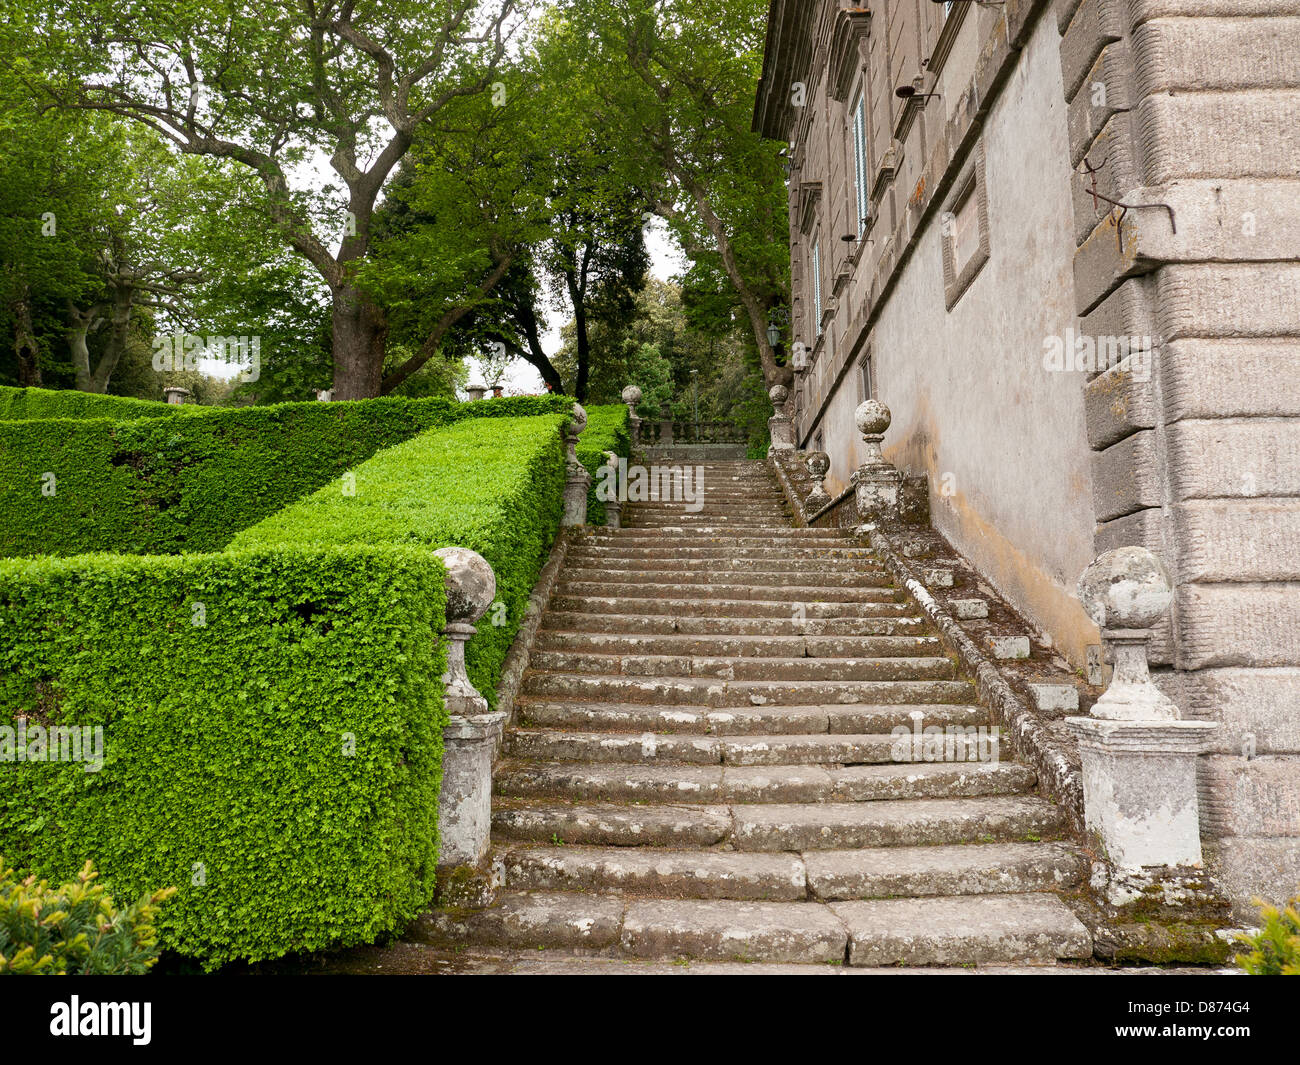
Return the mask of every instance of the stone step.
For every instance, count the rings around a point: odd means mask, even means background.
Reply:
[[[864,590],[860,601],[803,601],[795,599],[725,598],[718,596],[718,589],[712,588],[707,598],[701,597],[695,588],[690,595],[677,598],[653,596],[554,593],[549,604],[550,609],[567,613],[614,614],[628,616],[668,615],[674,617],[783,618],[802,624],[815,619],[895,618],[915,616],[912,604],[878,597],[893,593]],[[630,590],[641,591],[645,586],[636,586]]]
[[[740,734],[719,736],[684,733],[654,733],[583,732],[554,729],[515,728],[506,733],[504,749],[511,758],[556,762],[661,764],[796,765],[848,765],[897,763],[914,750],[907,737],[896,737],[890,734]],[[966,761],[978,756],[979,748],[966,744],[964,738],[954,738],[954,757]]]
[[[829,571],[853,574],[886,572],[877,560],[867,557],[829,561],[817,551],[804,558],[755,558],[729,555],[711,558],[691,557],[677,557],[665,551],[658,557],[635,558],[612,555],[594,555],[571,552],[566,559],[566,570],[598,570],[604,573],[620,572],[673,571],[708,574],[733,570],[765,574],[825,573]]]
[[[499,798],[493,805],[493,839],[506,841],[613,846],[711,847],[725,842],[738,851],[778,852],[1023,841],[1058,835],[1066,825],[1062,810],[1039,797],[1024,795],[995,795],[963,798],[882,799],[877,801],[713,804],[625,805],[609,802],[576,803],[561,799]]]
[[[1033,796],[957,798],[844,803],[734,805],[731,809],[734,820],[733,841],[737,849],[765,851],[841,850],[851,848],[987,842],[1033,839],[1058,833],[1066,827],[1063,810],[1044,800]]]
[[[595,653],[537,650],[530,657],[530,668],[539,672],[578,673],[604,676],[713,678],[727,680],[793,680],[852,681],[950,679],[956,675],[954,663],[947,657],[917,655],[874,658],[790,657],[720,657]]]
[[[1021,843],[943,845],[922,847],[892,847],[834,851],[809,851],[803,854],[809,897],[825,901],[877,898],[974,895],[1064,890],[1078,885],[1088,865],[1081,854],[1071,847],[1055,842]]]
[[[842,920],[849,933],[849,964],[853,966],[901,965],[951,965],[1089,958],[1092,954],[1091,934],[1055,894],[1036,893],[838,902],[827,905]]]
[[[870,549],[853,547],[815,547],[793,546],[786,548],[707,546],[684,546],[620,548],[587,545],[583,540],[577,540],[567,553],[566,562],[594,564],[621,562],[630,563],[639,560],[668,560],[686,562],[713,560],[742,564],[750,562],[793,563],[800,567],[810,565],[823,569],[829,561],[837,565],[851,561],[876,562],[876,556]]]
[[[559,798],[582,801],[695,803],[780,803],[867,802],[902,799],[945,798],[1021,794],[1035,787],[1036,775],[1029,767],[1014,762],[896,764],[841,767],[791,766],[718,766],[547,763],[505,760],[499,765],[494,784],[499,795],[518,798]]]
[[[1072,888],[1081,881],[1086,863],[1078,851],[1057,843],[1011,843],[879,848],[845,851],[809,851],[801,854],[574,846],[511,846],[503,856],[506,888],[512,891],[591,891],[684,898],[783,901],[827,901],[1042,892]]]
[[[693,527],[682,531],[684,537],[732,542],[752,541],[770,546],[773,541],[800,543],[815,543],[823,541],[852,541],[852,535],[845,530],[820,528],[798,528],[787,525],[768,525],[748,527],[730,527],[711,536],[706,527]],[[625,541],[636,547],[638,541],[646,540],[671,542],[671,538],[660,530],[642,530],[630,528],[623,528],[618,530],[594,529],[587,534],[587,538],[595,543]]]
[[[987,709],[976,705],[946,704],[924,705],[812,705],[789,707],[743,707],[713,710],[697,706],[663,706],[611,703],[552,702],[522,697],[516,703],[521,725],[592,732],[607,731],[637,733],[737,735],[846,734],[873,734],[887,732],[899,726],[913,728],[915,715],[920,715],[922,727],[955,725],[972,726],[990,723]]]
[[[694,677],[642,677],[606,676],[572,673],[528,672],[523,685],[524,695],[550,700],[571,699],[581,702],[624,702],[640,704],[708,706],[712,707],[783,706],[835,703],[969,703],[974,701],[974,686],[962,680],[809,681],[724,680]]]
[[[757,579],[752,583],[742,583],[743,577],[738,574],[732,583],[711,583],[707,585],[677,582],[663,583],[618,582],[612,579],[589,581],[577,579],[562,571],[555,594],[562,597],[587,596],[620,599],[639,599],[652,598],[679,599],[699,597],[706,594],[712,599],[771,601],[778,591],[787,605],[798,603],[878,603],[899,601],[901,593],[889,587],[875,586],[851,587],[801,584],[780,586],[778,590],[768,583]]]
[[[695,850],[683,851],[638,848],[518,846],[510,848],[504,856],[505,884],[510,891],[618,891],[630,894],[693,898],[772,900],[805,900],[808,894],[804,860],[794,855]]]
[[[675,589],[687,586],[732,587],[740,586],[772,592],[789,587],[805,590],[812,584],[819,588],[893,588],[892,581],[882,569],[857,566],[847,571],[829,568],[788,571],[761,570],[743,566],[687,568],[670,568],[668,563],[648,562],[636,567],[607,567],[600,565],[565,566],[562,583],[566,586],[581,583],[602,587],[614,582],[619,588],[631,584],[663,586]]]
[[[584,892],[505,892],[493,907],[477,912],[431,911],[418,918],[409,933],[416,941],[440,947],[570,950],[645,958],[839,965],[847,961],[851,966],[979,964],[1089,957],[1093,949],[1089,932],[1056,896],[1044,893],[836,902],[642,898]]]
[[[746,616],[730,617],[691,616],[668,614],[628,614],[585,612],[551,609],[543,615],[542,630],[578,634],[701,635],[713,637],[741,636],[772,637],[805,635],[812,637],[885,636],[924,632],[928,627],[925,619],[919,615],[901,616],[906,607],[899,603],[897,616],[811,617],[799,620],[783,617]]]
[[[641,635],[633,633],[599,633],[566,631],[544,628],[539,632],[534,645],[536,651],[561,651],[572,653],[683,655],[716,658],[726,656],[743,657],[818,658],[879,657],[933,655],[942,651],[940,639],[930,635],[889,635],[875,636]]]

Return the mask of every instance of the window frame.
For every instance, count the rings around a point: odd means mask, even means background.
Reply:
[[[950,311],[970,287],[991,256],[984,147],[982,141],[976,145],[973,157],[957,180],[940,216],[943,276],[946,309]],[[975,219],[978,231],[978,245],[967,262],[959,266],[956,260],[956,225],[947,223],[950,218],[955,221],[958,212],[974,197]]]

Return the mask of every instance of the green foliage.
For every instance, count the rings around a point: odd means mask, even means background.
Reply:
[[[460,403],[444,399],[383,399],[327,404],[314,402],[231,409],[174,408],[192,413],[170,418],[141,418],[128,422],[103,420],[0,422],[0,556],[78,553],[105,550],[143,554],[220,550],[238,532],[299,499],[379,451],[430,428],[469,418],[522,416],[567,410],[572,402],[556,395]],[[135,403],[56,392],[71,402]],[[166,404],[139,403],[128,409],[167,410]],[[41,491],[49,482],[53,474],[54,495]]]
[[[1238,966],[1251,975],[1300,975],[1300,894],[1281,909],[1255,900],[1260,909],[1264,926],[1255,934],[1238,934],[1237,941],[1250,948],[1248,953],[1238,954],[1235,959]]]
[[[163,945],[214,967],[234,958],[257,960],[296,951],[364,943],[403,927],[432,897],[441,760],[444,570],[426,549],[367,547],[294,547],[174,557],[95,556],[0,561],[0,726],[14,727],[25,716],[29,756],[7,762],[0,773],[0,850],[15,867],[59,879],[73,874],[92,854],[116,897],[136,897],[162,883],[180,888],[156,922]],[[36,759],[30,729],[54,725],[102,729],[102,763]]]
[[[103,884],[93,882],[99,877],[89,859],[74,880],[51,890],[48,880],[38,880],[33,876],[20,880],[0,856],[0,974],[43,975],[138,975],[146,972],[155,964],[159,951],[155,922],[162,903],[176,893],[175,887],[144,894],[126,909],[119,909]]]
[[[493,703],[503,661],[521,621],[538,574],[558,528],[565,474],[559,415],[545,417],[499,419],[490,424],[466,422],[424,434],[380,453],[357,468],[347,480],[333,483],[238,535],[230,546],[233,550],[280,545],[396,544],[428,547],[463,546],[481,553],[496,574],[498,608],[489,609],[467,647],[467,669],[477,688]]]
[[[13,420],[110,418],[120,420],[168,416],[179,412],[185,408],[164,403],[114,396],[108,396],[70,390],[55,390],[36,388],[0,387],[0,422]]]
[[[603,525],[606,519],[605,502],[596,496],[600,482],[596,471],[607,461],[606,451],[627,459],[631,454],[630,426],[626,407],[621,404],[586,408],[589,422],[580,437],[576,450],[577,457],[592,475],[592,482],[588,493],[587,519],[590,524]]]

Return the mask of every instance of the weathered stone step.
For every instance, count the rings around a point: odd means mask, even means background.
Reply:
[[[571,633],[604,634],[743,636],[773,637],[802,635],[828,637],[895,635],[922,632],[928,627],[924,618],[918,615],[901,616],[907,606],[897,603],[896,616],[813,617],[797,620],[789,618],[788,604],[784,617],[751,616],[719,617],[661,614],[628,614],[585,612],[551,609],[544,614],[542,624],[543,631],[566,631]]]
[[[798,528],[788,525],[767,525],[748,528],[728,528],[711,537],[708,528],[694,527],[683,530],[682,536],[703,539],[714,539],[725,542],[752,540],[759,544],[766,543],[770,545],[773,539],[788,542],[852,541],[852,535],[844,530],[819,528]],[[662,540],[666,542],[671,539],[661,530],[638,530],[631,527],[615,530],[604,529],[594,530],[587,534],[588,539],[595,543],[625,541],[636,547],[636,541],[647,540]]]
[[[525,677],[523,694],[548,700],[569,699],[584,702],[623,702],[664,705],[690,705],[718,707],[781,706],[835,703],[973,703],[975,690],[968,682],[955,680],[807,681],[728,680],[686,677],[633,677],[562,673],[532,672]]]
[[[1064,814],[1057,806],[1034,796],[1017,796],[788,805],[782,804],[735,805],[731,808],[734,821],[733,843],[740,850],[836,850],[852,848],[1024,840],[1059,833],[1065,826]]]
[[[859,901],[829,903],[829,907],[844,923],[850,936],[849,963],[854,966],[899,965],[953,965],[1091,957],[1091,934],[1056,895],[1037,893]]]
[[[716,588],[710,590],[707,598],[700,596],[698,587],[690,595],[677,598],[649,596],[555,593],[549,603],[550,609],[563,612],[610,614],[639,616],[660,615],[679,617],[784,618],[804,624],[804,619],[896,618],[915,615],[912,604],[877,597],[894,593],[863,590],[861,601],[799,600],[792,596],[788,600],[721,598]],[[645,586],[636,586],[635,591]]]
[[[641,846],[708,847],[723,842],[731,834],[731,815],[728,806],[706,805],[659,805],[647,806],[600,803],[573,805],[568,803],[498,800],[493,802],[492,833],[494,839],[540,842],[622,846]]]
[[[764,574],[825,573],[829,571],[851,574],[885,572],[884,568],[876,559],[865,557],[848,559],[828,560],[820,553],[814,552],[805,558],[754,558],[727,554],[719,558],[681,557],[665,552],[656,557],[637,558],[612,555],[603,556],[571,552],[566,559],[566,569],[581,570],[599,570],[603,573],[623,572],[676,571],[695,573],[717,573],[732,570]]]
[[[871,549],[852,547],[808,547],[804,546],[735,548],[724,546],[683,546],[618,548],[588,545],[579,539],[569,550],[565,561],[597,564],[623,562],[630,563],[639,560],[664,560],[681,561],[712,560],[742,564],[750,562],[794,563],[801,567],[811,564],[823,569],[829,563],[839,564],[850,561],[875,562],[877,557]]]
[[[824,903],[808,902],[628,898],[620,894],[539,891],[504,893],[493,907],[477,912],[431,911],[421,916],[411,929],[411,937],[430,946],[577,950],[646,958],[820,964],[849,962],[852,966],[972,964],[1090,957],[1091,935],[1056,896],[1044,893]]]
[[[834,851],[809,851],[802,854],[810,897],[825,901],[874,898],[971,895],[1063,890],[1079,884],[1087,864],[1076,849],[1054,842],[1020,843],[942,845],[922,847],[892,847]]]
[[[555,592],[559,597],[586,596],[626,599],[660,598],[671,599],[690,598],[705,595],[717,600],[749,600],[770,601],[778,591],[788,604],[810,602],[832,603],[897,602],[902,594],[889,587],[863,585],[854,587],[802,584],[780,586],[778,590],[770,584],[757,578],[751,583],[744,583],[740,574],[730,583],[652,583],[620,582],[613,579],[590,581],[576,579],[563,571]]]
[[[505,883],[509,890],[583,891],[619,891],[630,894],[693,898],[773,900],[805,900],[808,896],[804,861],[794,855],[695,850],[684,851],[594,847],[519,847],[511,847],[504,857]]]
[[[792,680],[851,681],[949,679],[956,675],[954,663],[946,657],[913,655],[872,658],[791,657],[720,657],[592,653],[541,650],[532,652],[529,667],[540,672],[593,674],[603,676],[713,678],[727,680]]]
[[[697,803],[780,803],[867,802],[896,799],[951,798],[1025,793],[1034,787],[1037,777],[1029,767],[1014,762],[896,764],[841,767],[791,766],[719,766],[547,763],[507,760],[501,764],[495,777],[498,795],[520,798],[559,798],[582,801]]]
[[[831,658],[933,655],[943,649],[939,638],[928,635],[842,636],[674,635],[640,635],[633,633],[600,633],[560,631],[547,628],[539,632],[535,645],[536,651],[561,651],[571,653],[682,655],[710,657],[732,656],[745,657],[768,656],[786,658]]]
[[[552,762],[568,761],[590,763],[612,762],[646,764],[815,765],[897,764],[905,740],[889,734],[740,734],[719,736],[684,733],[646,733],[584,732],[553,729],[514,728],[505,735],[505,752],[513,758]],[[965,761],[978,757],[978,748],[965,746],[954,740],[954,756]],[[908,744],[903,757],[909,757],[913,749]]]
[[[677,588],[688,586],[735,587],[741,586],[773,594],[788,587],[806,590],[810,585],[819,588],[893,588],[892,581],[883,569],[858,566],[846,571],[825,566],[820,570],[773,571],[740,566],[732,567],[671,568],[668,563],[650,562],[637,567],[573,566],[564,568],[563,583],[567,586],[582,583],[602,588],[615,581],[617,587],[640,584]]]
[[[566,700],[554,702],[522,697],[516,704],[524,727],[563,728],[594,732],[601,731],[707,734],[719,735],[860,734],[884,733],[900,726],[912,728],[917,714],[922,726],[977,725],[989,723],[988,710],[977,705],[945,704],[923,705],[811,705],[787,707],[742,707],[713,710],[697,706],[661,706],[621,703],[580,703]]]

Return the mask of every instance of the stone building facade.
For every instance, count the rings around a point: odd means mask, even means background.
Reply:
[[[1100,637],[1074,595],[1075,579],[1098,551],[1135,543],[1163,557],[1176,578],[1176,601],[1151,650],[1158,682],[1190,718],[1218,721],[1214,751],[1201,759],[1202,830],[1221,882],[1245,915],[1250,895],[1289,896],[1300,882],[1300,190],[1300,0],[1008,0],[1001,4],[923,0],[773,0],[754,127],[790,145],[791,337],[798,372],[791,402],[797,446],[830,454],[829,491],[842,490],[864,455],[852,412],[868,396],[885,401],[894,416],[884,455],[908,475],[928,477],[933,525],[1077,668]]]

